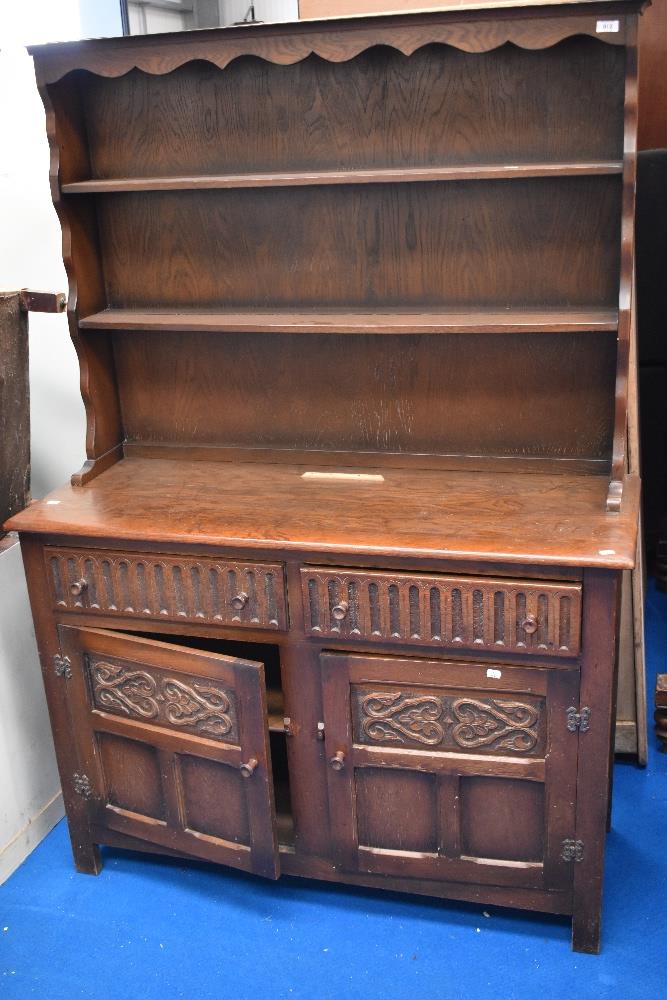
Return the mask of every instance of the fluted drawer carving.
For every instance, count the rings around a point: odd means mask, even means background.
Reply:
[[[371,689],[354,687],[352,698],[355,742],[368,745],[401,746],[408,748],[534,756],[543,756],[545,747],[544,700],[518,695],[431,691],[405,688]]]
[[[280,564],[245,563],[214,559],[58,548],[48,546],[45,550],[46,565],[54,605],[57,609],[144,619],[148,618],[284,630],[287,622],[283,569]]]
[[[580,645],[581,611],[581,585],[437,575],[431,576],[354,571],[338,571],[322,568],[302,568],[301,573],[306,632],[312,635],[424,646],[478,649],[570,657],[578,654]]]
[[[118,660],[87,657],[88,676],[93,707],[110,714],[230,743],[238,743],[237,713],[234,692],[224,688],[216,681],[203,677],[175,674],[155,668]]]

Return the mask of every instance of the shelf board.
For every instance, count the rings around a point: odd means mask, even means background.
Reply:
[[[530,332],[543,333],[616,331],[618,321],[617,310],[605,307],[556,308],[536,310],[516,309],[455,309],[443,310],[408,308],[379,309],[345,308],[327,309],[319,308],[290,310],[282,308],[251,310],[174,311],[155,309],[108,309],[82,318],[78,325],[83,329],[179,332],[183,331],[221,333],[244,332],[267,333],[417,334]]]
[[[266,688],[267,705],[268,727],[270,732],[285,733],[283,697],[282,691],[276,689]]]
[[[62,184],[62,193],[69,194],[249,188],[382,183],[401,183],[468,180],[515,179],[524,178],[622,174],[623,164],[620,160],[605,161],[541,163],[456,165],[433,167],[379,168],[203,175],[181,176],[127,177],[87,180]]]

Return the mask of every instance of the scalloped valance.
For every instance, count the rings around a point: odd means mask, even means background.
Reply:
[[[470,53],[486,52],[508,43],[527,49],[544,49],[574,35],[588,35],[612,45],[624,45],[627,41],[625,15],[641,9],[643,3],[624,0],[585,0],[576,4],[542,4],[530,6],[478,5],[427,13],[254,25],[166,34],[92,40],[31,47],[29,53],[36,55],[39,84],[50,85],[75,69],[84,69],[105,77],[118,77],[135,68],[154,75],[166,74],[191,61],[204,60],[222,68],[241,56],[254,56],[279,65],[292,65],[314,54],[330,62],[345,62],[377,44],[391,47],[408,56],[428,44],[444,44]],[[603,24],[611,19],[615,30],[604,30]]]

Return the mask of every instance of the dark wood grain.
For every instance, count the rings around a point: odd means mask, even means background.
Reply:
[[[87,418],[87,462],[71,484],[13,517],[7,526],[20,531],[75,859],[80,871],[99,871],[98,843],[210,860],[272,877],[284,873],[573,915],[573,947],[590,952],[598,947],[604,834],[608,814],[618,579],[635,559],[639,483],[623,466],[628,348],[632,335],[633,199],[636,119],[635,36],[640,0],[597,0],[515,6],[474,2],[444,11],[73,43],[33,49],[51,148],[51,187],[62,226],[71,334],[78,352]]]
[[[46,110],[47,135],[51,152],[50,169],[50,185],[55,208],[62,227],[63,260],[68,277],[69,289],[67,312],[70,332],[80,365],[80,386],[87,419],[86,442],[87,462],[74,480],[80,485],[119,458],[118,447],[122,436],[110,340],[104,332],[98,332],[85,338],[80,337],[77,321],[78,314],[101,308],[105,301],[104,280],[99,255],[99,247],[94,203],[88,198],[80,199],[66,211],[60,195],[60,184],[90,170],[90,161],[83,124],[80,94],[71,79],[63,82],[53,100],[46,87],[39,90]]]
[[[638,146],[640,150],[667,148],[667,80],[663,71],[664,62],[667,54],[667,4],[662,0],[655,0],[644,12],[639,25],[639,54],[640,72],[638,101],[639,107]]]
[[[572,758],[549,763],[549,810],[545,809],[545,769],[527,768],[526,752],[544,757],[545,747],[538,734],[540,726],[549,728],[549,740],[557,741],[560,703],[525,701],[523,682],[530,683],[530,673],[506,671],[505,689],[513,691],[508,701],[494,691],[494,679],[477,677],[473,696],[466,693],[458,678],[449,680],[448,666],[369,657],[326,654],[322,657],[330,813],[335,855],[345,869],[418,877],[469,877],[474,870],[476,880],[501,885],[561,888],[571,883],[572,873],[558,863],[560,845],[549,829],[558,819],[573,824],[574,804],[570,796],[576,764]],[[453,776],[459,778],[454,796],[460,802],[455,812],[447,812]],[[524,726],[520,735],[506,735],[515,711]],[[473,753],[447,753],[451,741],[465,751],[468,742]],[[482,751],[486,742],[495,756],[484,758]],[[554,885],[544,881],[545,871],[555,878]]]
[[[624,160],[621,239],[621,261],[619,299],[619,318],[614,433],[612,456],[612,477],[607,502],[608,509],[616,510],[621,500],[623,476],[627,466],[628,400],[628,381],[631,345],[635,320],[635,273],[634,228],[636,177],[638,80],[637,75],[637,24],[635,19],[630,27],[626,60],[626,85],[624,120]]]
[[[415,476],[410,471],[382,469],[383,482],[303,480],[304,466],[191,462],[125,458],[82,490],[66,486],[47,497],[59,504],[37,503],[8,521],[9,530],[100,538],[134,539],[152,543],[174,543],[271,549],[275,551],[324,552],[471,559],[493,559],[549,565],[632,567],[635,556],[638,480],[630,476],[626,482],[627,494],[620,515],[609,515],[604,511],[605,477],[421,472],[418,491],[414,490]]]
[[[117,614],[170,621],[195,621],[217,625],[228,624],[245,628],[287,629],[286,599],[282,565],[180,557],[169,558],[164,555],[56,547],[50,546],[43,552],[49,578],[53,606],[56,611],[83,610],[91,614]]]
[[[59,631],[62,653],[68,657],[72,674],[67,680],[82,766],[91,789],[86,798],[97,823],[198,856],[277,878],[279,872],[262,664],[95,630],[61,627]],[[256,773],[245,779],[239,771],[248,760],[254,760]],[[216,810],[209,812],[205,805],[209,796],[221,797]]]
[[[75,69],[88,69],[101,76],[119,77],[136,67],[158,75],[167,74],[190,61],[205,60],[223,69],[241,56],[253,55],[280,65],[299,63],[313,53],[330,62],[344,62],[376,45],[388,45],[407,56],[436,41],[466,52],[487,52],[510,42],[522,48],[544,50],[571,36],[590,35],[612,46],[624,46],[626,38],[626,17],[642,7],[640,0],[581,0],[577,6],[564,12],[558,9],[563,0],[525,0],[521,7],[513,9],[493,0],[472,0],[466,4],[457,4],[436,13],[420,13],[396,17],[348,18],[343,20],[243,26],[199,32],[184,38],[170,34],[154,35],[138,40],[105,39],[46,46],[31,46],[29,52],[38,58],[40,84],[53,83]],[[618,31],[600,34],[597,26],[598,18],[618,18]]]
[[[416,646],[444,646],[482,650],[526,652],[538,657],[545,654],[572,657],[579,652],[581,588],[577,585],[528,584],[493,578],[486,580],[458,575],[453,577],[338,570],[313,566],[301,569],[301,588],[304,611],[304,631],[312,636],[387,643],[410,643]]]
[[[667,752],[667,674],[657,674],[654,696],[654,701],[655,709],[654,716],[656,736],[660,742],[661,749]]]
[[[236,310],[223,308],[205,312],[186,309],[175,312],[155,308],[147,310],[108,309],[83,317],[79,323],[80,328],[128,331],[134,330],[164,332],[326,333],[429,334],[454,333],[510,333],[514,332],[553,333],[616,331],[618,323],[617,310],[602,307],[579,309],[563,307],[538,310],[509,307],[503,310],[473,308],[421,310],[395,307],[390,312],[378,307],[359,309],[312,307],[308,309],[254,309]]]
[[[160,192],[106,195],[97,203],[108,306],[124,308],[187,307],[194,300],[204,307],[339,306],[483,306],[487,307],[614,306],[618,291],[619,177],[583,177],[466,183],[338,186],[268,190]]]
[[[448,334],[441,337],[284,334],[277,340],[274,334],[188,335],[188,364],[178,364],[183,338],[182,334],[116,333],[115,359],[126,440],[133,443],[280,450],[289,462],[289,449],[305,452],[305,461],[319,461],[315,453],[346,452],[376,454],[375,464],[382,464],[384,453],[420,455],[422,465],[429,466],[428,455],[509,456],[519,460],[578,460],[596,462],[604,473],[611,445],[616,337],[607,333],[486,335]],[[153,380],[150,396],[144,391],[147,371]],[[473,439],[470,433],[471,418],[476,425]]]
[[[22,308],[19,292],[0,293],[0,539],[3,535],[2,522],[25,506],[29,500],[30,478],[30,423],[28,367],[28,324],[26,314]]]
[[[22,556],[29,584],[28,589],[41,667],[65,808],[67,813],[69,835],[75,866],[78,871],[96,876],[101,870],[99,847],[100,839],[92,836],[91,829],[91,816],[85,799],[75,791],[74,775],[83,771],[76,742],[72,739],[73,723],[72,711],[67,689],[54,669],[55,657],[61,655],[60,642],[55,620],[51,614],[47,579],[41,568],[43,556],[39,539],[24,534],[21,538]]]
[[[613,670],[616,654],[617,600],[620,581],[616,575],[592,569],[584,576],[585,598],[580,704],[588,706],[600,719],[600,723],[580,736],[577,783],[578,795],[586,797],[587,808],[577,812],[576,836],[584,845],[583,860],[575,866],[574,894],[573,945],[576,950],[597,954],[600,948],[601,902],[604,873],[605,838],[602,832],[606,827],[609,807],[611,756],[611,720],[615,695]]]
[[[508,165],[486,165],[453,167],[352,169],[343,171],[325,170],[313,170],[298,172],[229,174],[162,177],[123,177],[73,182],[62,186],[63,194],[109,193],[146,191],[249,188],[258,187],[279,187],[376,183],[408,183],[444,180],[480,180],[559,176],[604,175],[622,173],[622,161],[605,161]]]
[[[407,58],[387,48],[375,48],[346,63],[325,63],[313,55],[291,67],[278,67],[259,60],[238,59],[222,74],[213,67],[183,66],[165,78],[133,71],[118,81],[89,76],[83,88],[91,154],[91,175],[97,179],[134,178],[134,184],[153,176],[232,174],[241,175],[284,171],[327,171],[347,180],[347,170],[370,173],[421,170],[426,178],[445,168],[512,170],[504,157],[510,144],[513,164],[524,164],[523,171],[548,169],[562,161],[617,160],[622,150],[623,52],[588,38],[569,42],[568,73],[562,74],[562,54],[557,48],[538,53],[506,46],[481,59],[477,55],[430,46]],[[543,108],[548,100],[550,129],[543,128]],[[550,87],[553,76],[560,78],[556,94]]]

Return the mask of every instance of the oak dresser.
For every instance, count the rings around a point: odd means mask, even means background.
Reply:
[[[201,858],[276,879],[282,873],[572,916],[574,949],[598,951],[605,829],[609,815],[618,578],[634,562],[639,485],[626,471],[626,387],[633,326],[633,236],[638,2],[592,0],[567,4],[470,4],[441,12],[267,25],[53,45],[32,49],[52,149],[51,180],[70,284],[68,311],[88,420],[86,465],[69,484],[10,520],[20,533],[76,865],[87,874],[100,871],[99,844]]]

